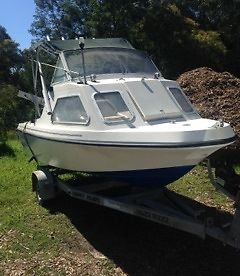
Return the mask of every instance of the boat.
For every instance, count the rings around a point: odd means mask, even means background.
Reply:
[[[33,61],[34,90],[35,94],[20,92],[20,96],[34,102],[36,111],[35,118],[30,122],[19,123],[17,131],[22,143],[40,167],[54,168],[77,172],[83,172],[99,175],[115,180],[127,181],[133,185],[156,186],[164,186],[178,179],[187,173],[204,159],[218,150],[234,142],[235,135],[230,125],[220,120],[212,120],[201,117],[185,95],[176,81],[165,79],[156,66],[146,53],[135,49],[127,40],[121,38],[89,39],[80,38],[67,40],[49,40],[37,43],[33,48],[36,57]],[[48,72],[52,67],[54,71],[49,88],[44,77],[44,69]],[[41,61],[40,56],[46,57],[46,52],[56,61],[56,65]],[[38,90],[38,79],[41,84],[41,96]],[[48,73],[45,76],[49,78]]]

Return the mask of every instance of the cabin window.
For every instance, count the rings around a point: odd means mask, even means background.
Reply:
[[[79,97],[77,96],[72,96],[74,97],[70,97],[60,98],[58,99],[54,109],[52,117],[52,121],[55,123],[60,123],[87,124],[89,120],[89,118],[87,114]]]
[[[191,113],[194,112],[194,111],[191,105],[183,93],[179,88],[171,87],[169,87],[169,89],[171,93],[183,111],[187,113]]]
[[[132,113],[129,110],[127,106],[119,92],[107,92],[105,93],[99,93],[94,95],[95,100],[101,113],[103,117],[106,122],[110,122],[127,120],[131,120],[133,117]]]
[[[53,76],[52,83],[57,83],[66,81],[67,79],[66,73],[64,69],[63,64],[60,58],[58,58],[56,65],[56,66]]]
[[[110,74],[145,73],[153,75],[154,73],[159,72],[157,68],[145,53],[137,50],[128,49],[108,48],[89,49],[85,49],[84,53],[85,63],[85,67],[86,75],[96,74],[97,75],[106,74]],[[82,59],[80,50],[69,51],[65,51],[65,56],[68,66],[71,71],[77,72],[81,75],[83,75]]]

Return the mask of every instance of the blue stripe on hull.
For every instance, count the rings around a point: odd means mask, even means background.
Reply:
[[[137,186],[158,187],[165,186],[175,181],[180,178],[191,170],[194,166],[183,166],[179,167],[176,167],[156,169],[145,170],[129,171],[111,172],[97,173],[97,174],[114,180],[127,182],[133,185]]]

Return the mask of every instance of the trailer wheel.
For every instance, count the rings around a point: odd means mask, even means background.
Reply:
[[[32,174],[32,191],[36,193],[36,197],[37,201],[41,206],[45,206],[47,205],[54,200],[57,196],[57,191],[53,176],[52,175],[48,170],[44,169],[39,169],[41,170],[34,171]]]

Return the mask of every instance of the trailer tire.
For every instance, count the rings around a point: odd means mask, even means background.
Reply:
[[[39,169],[41,170],[34,171],[32,174],[32,191],[36,193],[36,197],[38,204],[42,206],[46,206],[52,202],[57,196],[57,188],[54,181],[54,178],[50,172],[46,169]]]

